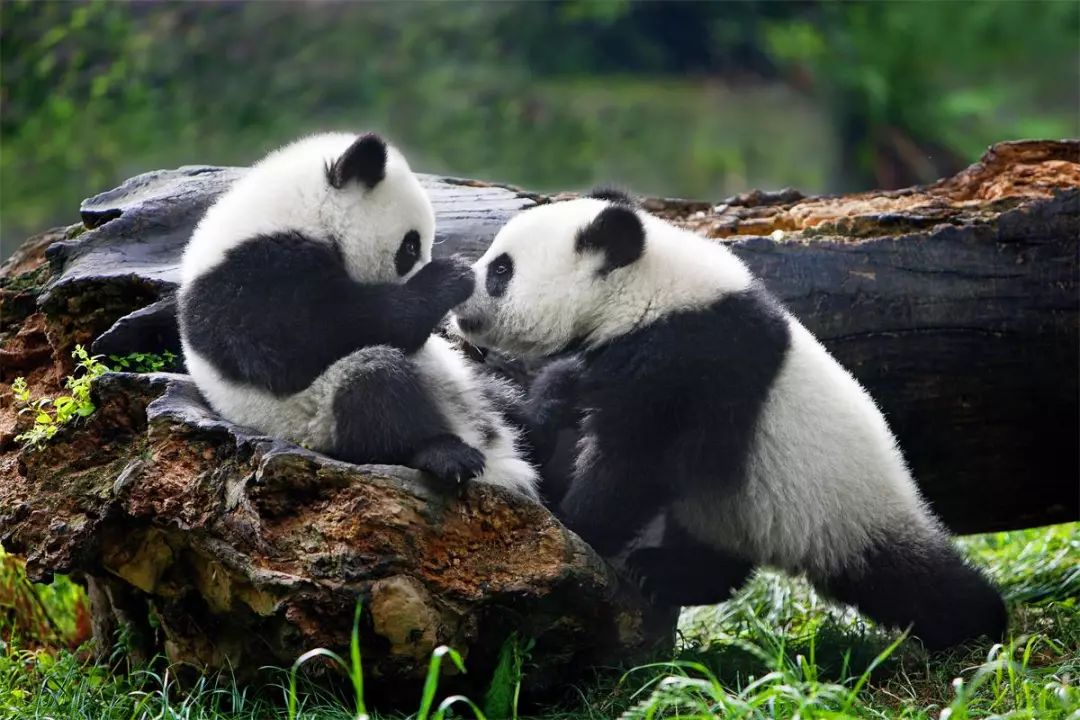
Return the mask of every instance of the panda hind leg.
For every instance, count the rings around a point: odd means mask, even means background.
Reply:
[[[628,553],[624,566],[627,574],[636,579],[643,593],[656,604],[672,606],[687,606],[717,604],[726,600],[745,583],[755,567],[753,563],[728,552],[713,548],[695,539],[668,516],[665,520],[664,533],[659,546],[638,548]]]
[[[454,486],[480,475],[484,471],[485,457],[481,451],[469,445],[453,432],[413,361],[399,350],[384,345],[356,351],[340,361],[341,371],[334,381],[332,412],[335,431],[333,454],[349,462],[401,464],[427,472],[446,484]]]
[[[931,651],[942,650],[985,636],[996,642],[1004,636],[1008,619],[1004,602],[998,590],[980,570],[968,564],[945,535],[934,535],[913,541],[897,539],[880,542],[864,555],[857,569],[842,572],[815,584],[824,594],[854,606],[863,614],[885,626],[902,629],[908,628]]]

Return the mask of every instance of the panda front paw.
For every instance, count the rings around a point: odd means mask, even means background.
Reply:
[[[551,362],[542,369],[529,388],[528,401],[538,420],[545,424],[558,428],[567,427],[577,423],[577,408],[576,401],[580,389],[581,377],[585,370],[584,362],[576,355]]]
[[[485,467],[485,458],[483,453],[462,441],[458,436],[446,435],[434,439],[428,443],[415,454],[411,462],[411,466],[432,475],[440,481],[452,487],[456,487],[482,474]]]
[[[462,304],[472,296],[475,288],[475,274],[471,266],[465,261],[458,258],[450,258],[451,267],[447,271],[441,287],[446,302],[450,309]]]
[[[472,295],[475,284],[475,278],[472,268],[464,261],[456,258],[435,259],[422,268],[409,282],[409,286],[433,300],[441,311],[440,315],[444,314],[454,307],[463,303]]]

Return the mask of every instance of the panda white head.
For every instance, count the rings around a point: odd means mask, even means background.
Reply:
[[[619,193],[604,191],[590,197],[537,206],[514,217],[501,229],[486,252],[473,266],[476,282],[473,295],[455,310],[457,326],[470,341],[524,356],[543,357],[574,347],[590,347],[643,326],[671,312],[706,305],[725,293],[743,290],[753,281],[748,269],[724,247],[672,225],[637,208],[630,199]]]
[[[401,153],[375,134],[328,133],[306,137],[273,152],[256,164],[213,204],[197,227],[185,251],[181,279],[185,284],[220,262],[230,248],[256,236],[284,232],[297,232],[312,240],[334,244],[339,248],[351,277],[360,282],[402,282],[430,260],[434,231],[434,213],[429,199]]]

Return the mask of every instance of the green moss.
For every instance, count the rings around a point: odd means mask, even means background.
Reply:
[[[65,239],[75,239],[89,230],[83,223],[77,223],[68,227],[65,232]]]
[[[0,278],[0,288],[15,292],[20,292],[38,290],[44,286],[49,280],[51,276],[51,271],[48,264],[45,263],[40,266],[30,271],[11,277]]]

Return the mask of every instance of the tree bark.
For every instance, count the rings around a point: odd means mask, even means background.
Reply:
[[[433,647],[446,642],[467,653],[469,677],[484,681],[510,631],[538,638],[529,680],[535,690],[555,687],[586,665],[632,660],[671,640],[674,612],[650,607],[541,507],[480,486],[452,499],[431,489],[422,474],[400,467],[352,466],[228,424],[210,412],[184,374],[106,375],[94,385],[98,411],[36,451],[18,448],[16,408],[8,384],[22,374],[35,394],[55,394],[77,342],[103,353],[179,351],[173,304],[180,254],[196,220],[243,169],[198,167],[148,173],[84,202],[81,224],[30,240],[0,272],[2,395],[0,406],[0,543],[26,557],[30,574],[75,573],[88,578],[101,641],[121,625],[134,629],[141,653],[164,649],[172,659],[247,673],[265,664],[285,665],[312,646],[346,648],[356,598],[366,602],[361,638],[374,692],[411,692]],[[1080,233],[1080,142],[1013,142],[995,146],[972,168],[929,187],[808,199],[795,192],[751,193],[719,203],[647,198],[646,208],[729,245],[863,383],[885,410],[926,497],[954,532],[986,531],[1076,519],[1080,504],[1077,238]],[[502,224],[522,209],[558,198],[472,181],[424,177],[438,214],[436,255],[479,255]]]

